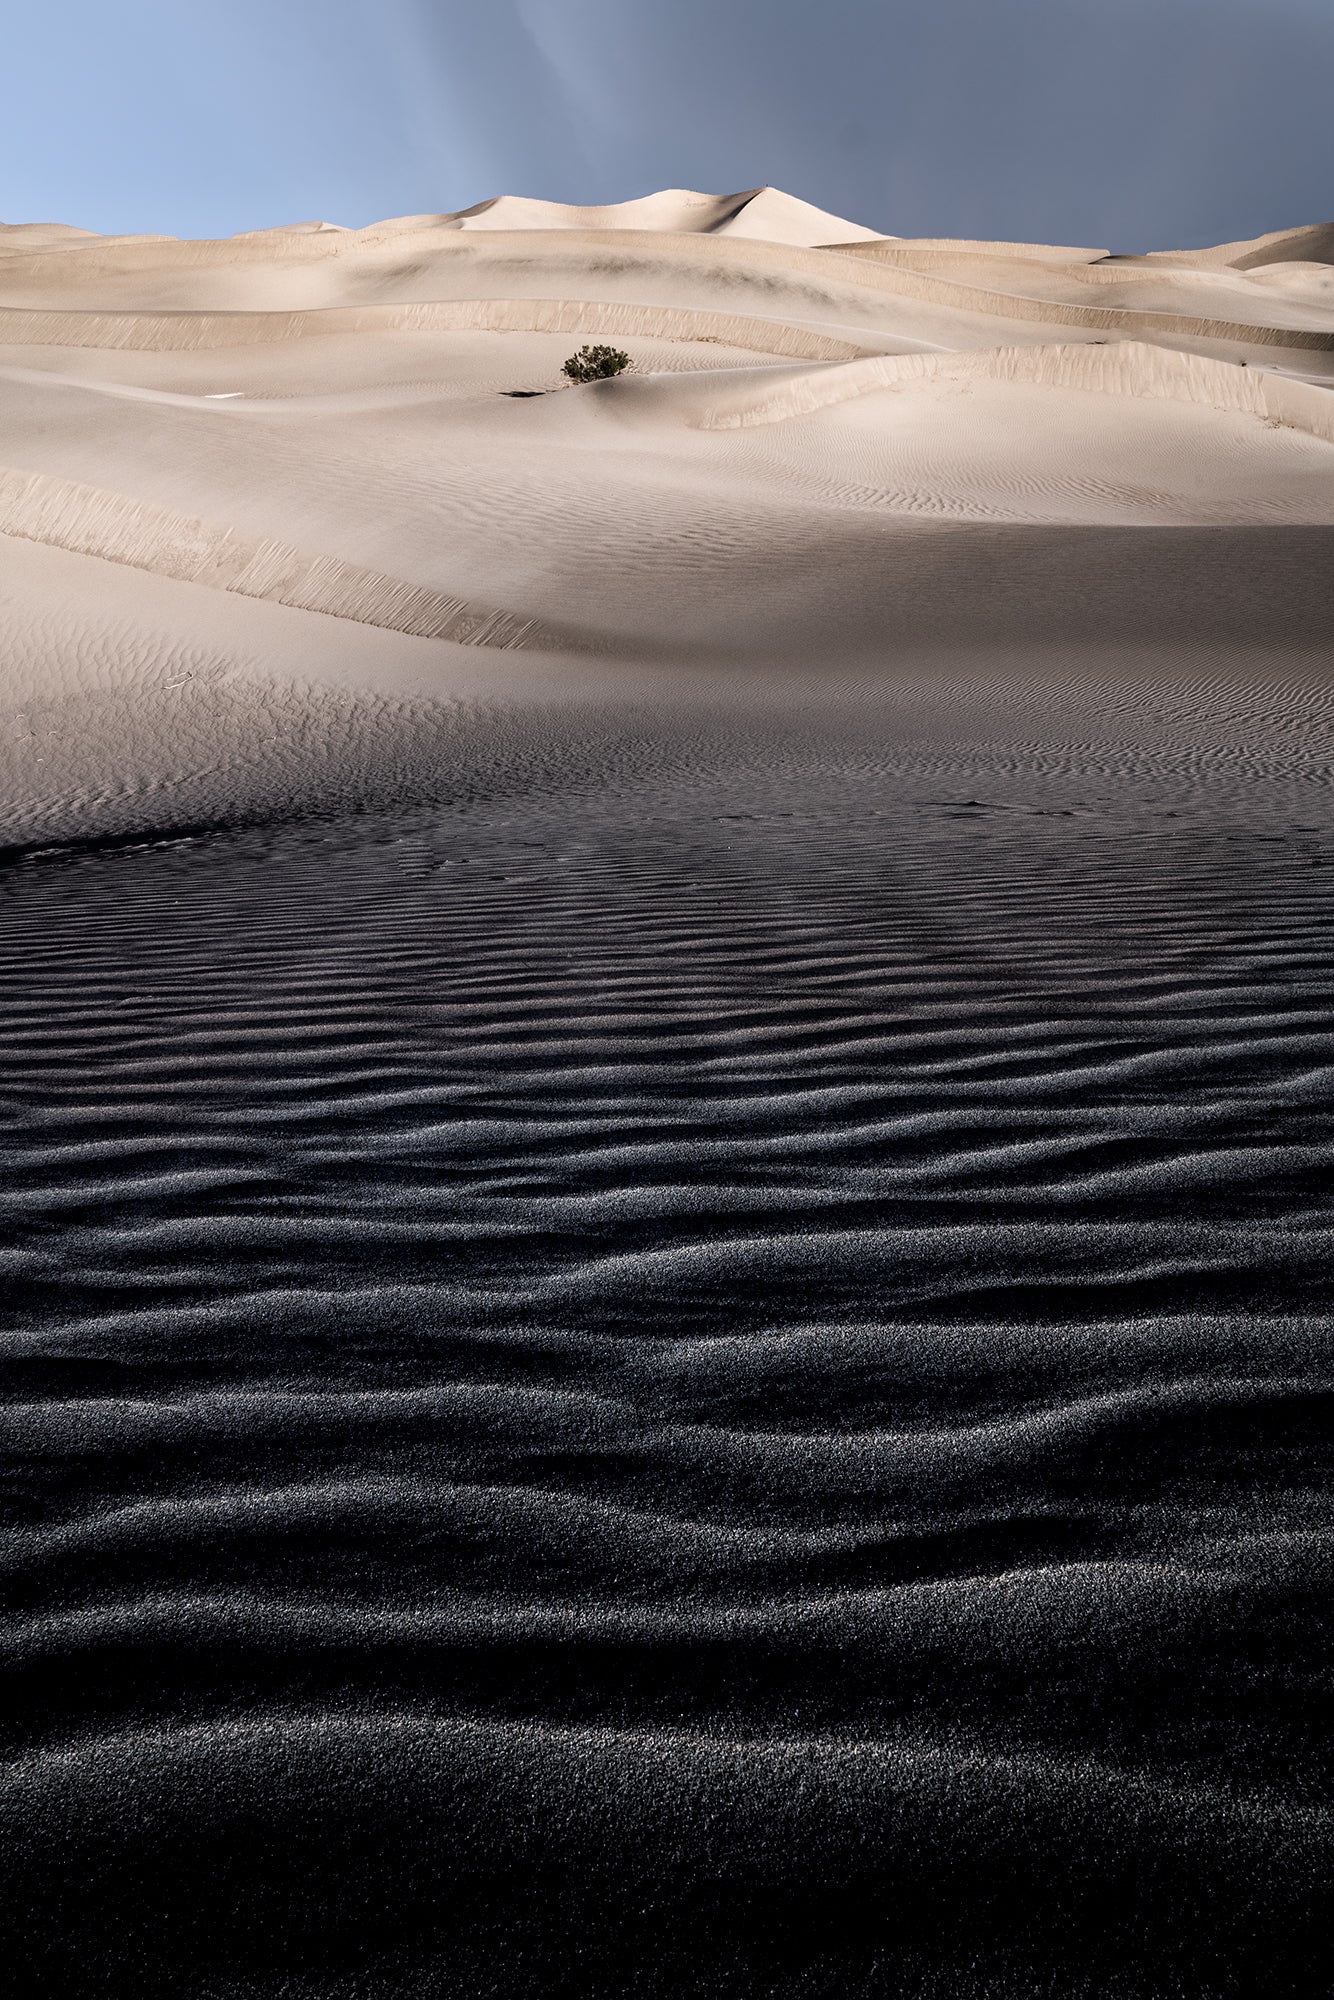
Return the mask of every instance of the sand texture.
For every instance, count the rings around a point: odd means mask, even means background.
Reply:
[[[1327,1745],[1334,1076],[1334,228],[1309,226],[1189,253],[893,238],[765,188],[719,198],[676,189],[600,210],[515,198],[353,230],[312,222],[207,244],[19,224],[0,230],[0,1171],[6,1621],[0,1631],[0,1957],[17,1993],[242,2000],[680,2000],[1310,2000],[1326,1991],[1334,1801]],[[585,340],[624,346],[630,373],[573,388],[560,365]]]

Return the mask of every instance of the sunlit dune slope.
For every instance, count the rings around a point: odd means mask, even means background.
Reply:
[[[227,685],[286,689],[277,708],[294,715],[326,670],[385,721],[384,701],[503,700],[544,661],[553,687],[580,673],[794,664],[891,675],[943,650],[978,658],[1019,644],[1078,649],[1241,647],[1268,660],[1318,649],[1330,630],[1334,505],[1334,230],[1313,226],[1201,251],[1116,258],[1097,248],[880,237],[769,188],[721,198],[674,190],[598,210],[505,197],[453,215],[409,217],[354,231],[312,222],[200,243],[11,224],[0,235],[0,545],[8,652],[6,824],[123,820],[146,810],[144,743],[163,795],[199,760],[191,681],[151,667],[158,606],[171,606],[161,660],[179,663],[183,634]],[[571,388],[560,364],[584,340],[624,346],[634,365],[618,381]],[[330,743],[285,726],[283,761],[329,760]],[[223,757],[210,780],[224,805],[238,766]],[[140,774],[117,793],[117,760]]]
[[[597,229],[721,234],[764,239],[794,245],[817,245],[837,235],[852,240],[879,240],[876,232],[839,218],[779,190],[767,187],[720,197],[675,188],[623,203],[599,207],[581,207],[511,196],[494,198],[438,220],[441,226],[461,230]]]

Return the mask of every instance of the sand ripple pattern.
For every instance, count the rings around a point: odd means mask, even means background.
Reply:
[[[7,1940],[39,1990],[271,1993],[1312,1994],[1331,1831],[1320,1636],[1328,1577],[1334,1026],[1334,842],[1311,791],[1251,772],[1223,791],[1145,762],[1136,777],[997,757],[986,779],[866,756],[677,768],[648,746],[599,782],[400,812],[34,856],[0,873],[6,1311],[0,1425],[9,1472],[1,1810],[11,1831]]]

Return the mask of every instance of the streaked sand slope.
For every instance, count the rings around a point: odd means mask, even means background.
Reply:
[[[1328,229],[1306,228],[1206,251],[1117,260],[1094,248],[879,238],[769,189],[723,198],[672,191],[598,211],[506,198],[454,216],[412,217],[354,232],[310,223],[212,243],[101,237],[45,225],[0,232],[0,526],[16,672],[9,675],[5,828],[132,820],[154,787],[118,788],[107,774],[142,757],[143,736],[123,661],[150,653],[150,576],[171,598],[174,659],[187,631],[232,693],[252,684],[264,714],[284,679],[293,694],[262,763],[275,800],[333,782],[337,733],[297,725],[326,651],[376,720],[368,735],[393,765],[390,709],[402,702],[406,741],[421,703],[487,700],[588,674],[614,688],[648,671],[769,666],[902,674],[928,658],[1013,659],[1015,647],[1160,650],[1167,664],[1225,645],[1267,661],[1318,652],[1334,625],[1334,313]],[[174,736],[164,709],[151,731],[158,789],[224,810],[266,788],[200,761],[194,725]],[[636,369],[618,381],[571,390],[559,370],[572,345],[603,338],[627,347]],[[41,700],[49,744],[39,763],[27,717]],[[79,588],[46,615],[44,593],[77,571]],[[52,761],[51,702],[67,710],[63,753]],[[410,696],[385,663],[411,653]],[[97,668],[69,677],[70,652]]]

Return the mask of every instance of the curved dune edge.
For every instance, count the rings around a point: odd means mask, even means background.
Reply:
[[[1274,262],[1312,259],[1324,262],[1334,262],[1334,224],[1328,222],[1278,230],[1250,239],[1241,239],[1193,250],[1160,251],[1145,253],[1144,263],[1212,269],[1248,270]]]
[[[445,595],[337,557],[302,551],[274,540],[244,540],[226,525],[183,515],[155,504],[36,472],[0,467],[0,533],[107,560],[162,576],[414,636],[509,650],[530,646],[570,646],[574,639],[532,619]]]
[[[576,301],[499,299],[437,302],[377,307],[331,307],[289,312],[178,312],[146,314],[0,308],[0,345],[35,345],[143,351],[188,351],[277,343],[304,337],[378,331],[433,332],[467,331],[558,332],[590,336],[606,334],[712,343],[796,359],[838,361],[856,359],[878,350],[757,317],[646,305]]]
[[[1281,327],[1159,310],[1068,303],[1001,291],[926,273],[912,261],[911,239],[812,249],[735,236],[694,235],[673,237],[630,231],[609,233],[571,231],[504,234],[487,241],[528,254],[567,255],[573,247],[604,255],[613,245],[618,254],[639,253],[655,259],[703,259],[732,264],[741,269],[770,268],[963,311],[1031,323],[1078,326],[1108,332],[1155,334],[1334,353],[1334,331]]]
[[[784,373],[781,382],[747,399],[713,403],[696,427],[712,431],[771,424],[840,404],[866,394],[928,380],[993,380],[1151,398],[1206,406],[1222,412],[1252,414],[1334,443],[1334,395],[1323,389],[1221,361],[1184,354],[1145,343],[1128,342],[1104,347],[1082,344],[997,349],[946,355],[875,356],[817,371]]]
[[[1070,303],[1001,291],[924,272],[912,261],[911,238],[815,249],[735,236],[570,231],[499,234],[486,243],[528,254],[565,255],[580,248],[605,256],[611,247],[620,255],[640,253],[656,261],[702,259],[746,269],[771,268],[957,310],[1030,323],[1078,326],[1100,331],[1174,336],[1334,353],[1334,332],[1260,324],[1161,310]],[[453,240],[474,245],[478,239],[462,237]]]
[[[1334,352],[1334,332],[1317,329],[1300,329],[1140,308],[1076,304],[985,288],[939,276],[928,276],[907,259],[899,259],[897,245],[889,246],[893,261],[881,261],[878,245],[842,248],[836,253],[876,276],[877,287],[933,304],[1031,323],[1078,326],[1112,332],[1158,334],[1316,352]],[[931,250],[920,260],[948,264],[953,261],[945,252]],[[1089,267],[1074,267],[1085,278]]]
[[[890,236],[863,240],[852,240],[824,243],[819,248],[867,258],[875,262],[925,269],[933,268],[929,260],[940,259],[943,268],[952,260],[984,258],[1005,258],[1040,264],[1045,263],[1087,265],[1111,255],[1105,248],[1012,241],[957,238],[910,238]]]
[[[1254,280],[1257,270],[1271,275],[1292,268],[1291,260],[1276,260],[1257,266],[1152,265],[1147,259],[1117,258],[1101,251],[1072,249],[1061,254],[1023,245],[889,240],[885,242],[826,246],[880,267],[935,274],[952,281],[980,287],[1002,299],[1021,298],[1050,307],[1140,314],[1157,324],[1171,308],[1134,304],[1118,305],[1113,295],[1117,288],[1143,286],[1146,279],[1190,284],[1220,280]],[[1097,303],[1076,298],[1050,298],[1028,287],[1055,281],[1104,295]],[[1329,332],[1329,325],[1306,327],[1247,319],[1245,325],[1283,332],[1295,339],[1307,331],[1319,339]],[[1185,308],[1192,302],[1187,288],[1178,293]],[[1295,268],[1324,269],[1319,263]]]
[[[1021,267],[1030,277],[1038,274],[1045,266],[1086,279],[1090,272],[1108,271],[1127,281],[1145,276],[1141,268],[1104,262],[1111,254],[1103,250],[1070,246],[1043,246],[1009,242],[988,243],[970,239],[890,239],[880,241],[828,244],[821,247],[837,254],[858,258],[870,267],[914,271],[925,274],[976,271],[978,266],[1008,264]]]
[[[1152,1814],[1198,1814],[1205,1827],[1227,1822],[1327,1838],[1334,1829],[1334,1815],[1322,1804],[1295,1803],[1270,1791],[1239,1792],[1185,1776],[1172,1780],[1115,1764],[935,1738],[928,1735],[722,1734],[684,1727],[562,1722],[533,1717],[499,1719],[465,1712],[437,1714],[390,1709],[363,1716],[317,1711],[229,1717],[222,1731],[215,1722],[187,1721],[125,1728],[33,1750],[0,1765],[0,1793],[9,1793],[33,1783],[79,1782],[122,1761],[140,1771],[153,1762],[198,1757],[216,1760],[300,1745],[330,1752],[401,1745],[405,1751],[478,1748],[584,1760],[638,1756],[665,1781],[679,1786],[694,1774],[727,1773],[740,1765],[780,1773],[819,1761],[829,1792],[840,1777],[867,1786],[892,1782],[950,1793],[967,1778],[1043,1788],[1137,1805]]]
[[[780,271],[962,311],[1038,324],[1079,326],[1101,331],[1181,337],[1334,353],[1334,331],[1257,324],[1162,310],[1060,302],[928,274],[917,265],[959,256],[930,245],[912,262],[911,239],[814,249],[743,236],[573,229],[479,232],[432,231],[424,244],[409,235],[402,249],[429,249],[431,254],[565,259],[582,250],[593,258],[644,256],[654,263],[692,261],[746,270]],[[601,306],[588,301],[505,301],[449,301],[378,307],[332,307],[236,314],[179,310],[148,314],[70,312],[63,308],[0,307],[0,340],[103,346],[204,346],[293,337],[304,331],[354,331],[378,328],[607,331],[652,334],[677,317],[757,329],[771,325],[766,320],[633,304]],[[270,324],[268,333],[192,340],[128,337],[117,328],[159,329],[187,322],[232,325],[251,320]],[[553,309],[581,314],[650,314],[653,321],[534,319],[521,316]],[[202,268],[227,259],[213,257],[226,246],[196,245],[186,268]],[[80,322],[99,329],[96,337],[37,330]],[[486,312],[490,308],[521,317],[451,320],[452,311]],[[703,333],[678,338],[726,338],[706,325]],[[797,352],[774,344],[777,329],[762,351]],[[314,319],[329,323],[323,329],[305,323]],[[416,320],[415,313],[446,316]]]

